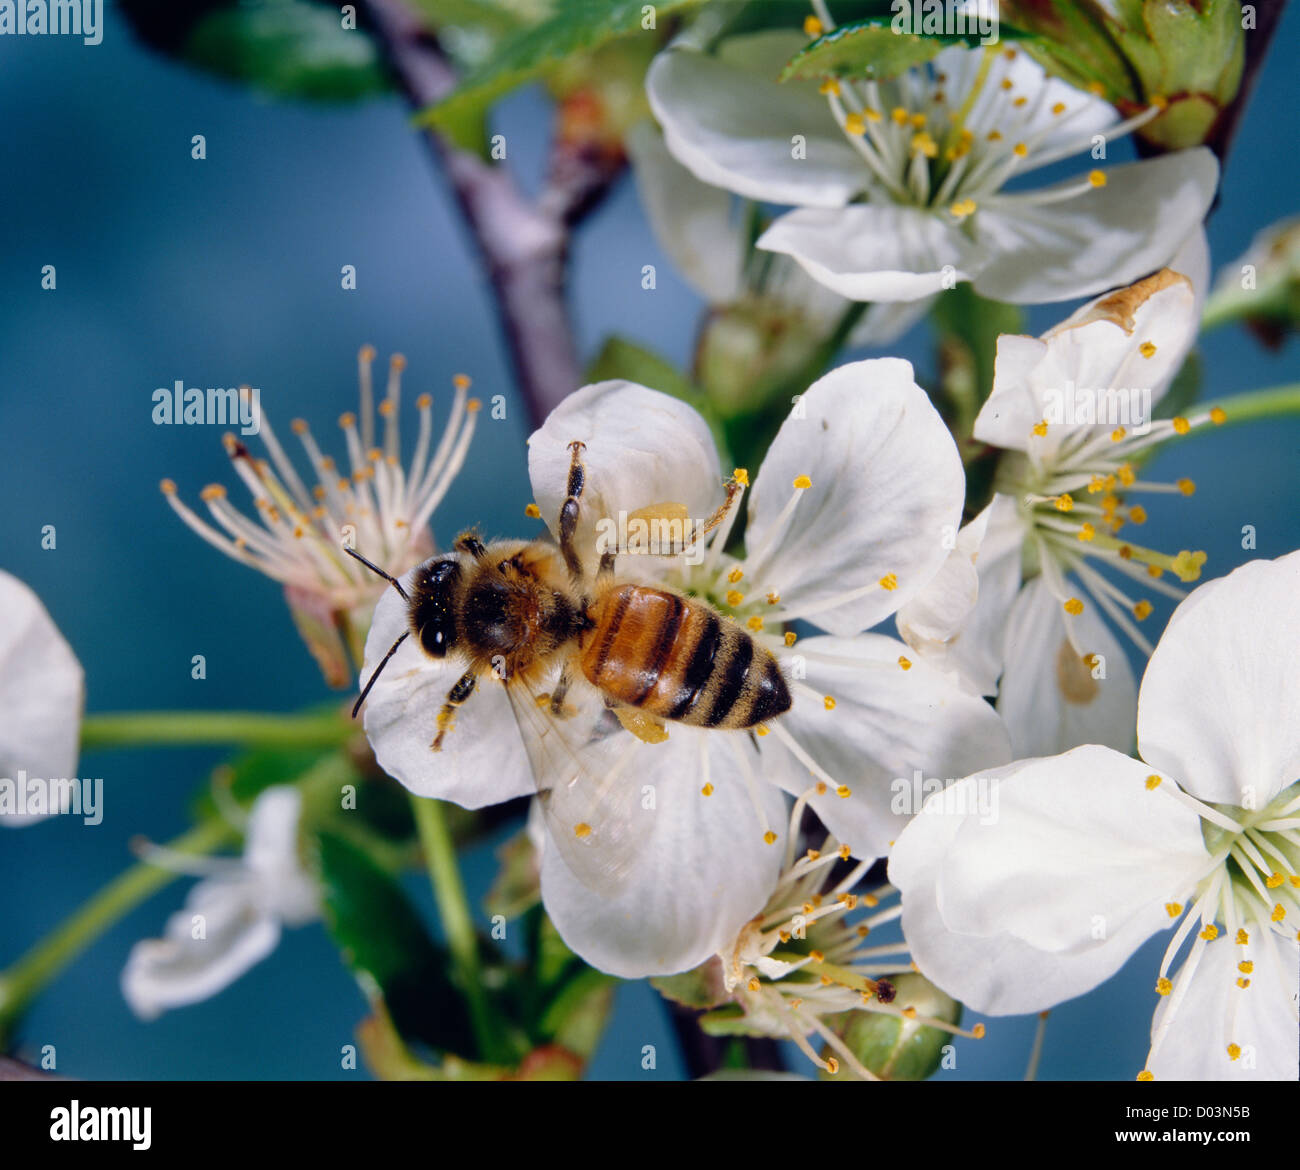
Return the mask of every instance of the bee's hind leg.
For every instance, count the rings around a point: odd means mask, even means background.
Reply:
[[[440,752],[445,735],[454,728],[454,713],[456,708],[465,703],[472,694],[475,688],[477,677],[473,671],[466,671],[454,685],[448,693],[437,717],[437,733],[431,745],[431,750]]]
[[[564,701],[572,682],[572,677],[569,669],[566,665],[561,670],[555,686],[549,698],[549,710],[552,716],[563,719],[571,717],[574,713],[572,709],[564,707]]]

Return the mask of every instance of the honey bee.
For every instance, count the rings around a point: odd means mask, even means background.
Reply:
[[[576,877],[591,887],[609,889],[632,867],[638,844],[634,826],[638,788],[623,775],[637,742],[655,744],[667,739],[669,724],[733,730],[751,729],[788,711],[792,699],[775,657],[742,626],[699,599],[657,586],[620,582],[615,573],[616,552],[604,552],[594,573],[586,571],[575,542],[586,474],[582,458],[584,444],[574,441],[557,545],[542,541],[481,541],[472,531],[460,535],[452,550],[418,565],[408,592],[397,580],[345,545],[345,551],[393,585],[407,606],[407,627],[380,661],[353,708],[354,717],[395,651],[412,635],[428,657],[465,663],[437,715],[430,749],[437,753],[454,727],[455,713],[482,686],[499,679],[511,700],[553,840]],[[740,487],[729,482],[726,502],[678,547],[659,550],[664,555],[679,552],[720,523]]]

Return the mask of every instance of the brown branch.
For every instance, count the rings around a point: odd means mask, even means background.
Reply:
[[[570,228],[601,198],[618,172],[606,156],[566,148],[562,142],[554,149],[547,185],[536,204],[522,193],[508,169],[458,148],[431,129],[424,134],[434,156],[448,178],[464,220],[475,241],[487,270],[522,395],[536,425],[581,383],[579,361],[565,293]],[[365,6],[373,33],[385,51],[391,69],[413,108],[420,111],[446,96],[456,83],[455,73],[436,42],[402,0],[367,0]]]

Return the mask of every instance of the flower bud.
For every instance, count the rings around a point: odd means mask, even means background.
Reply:
[[[889,979],[895,989],[894,1007],[915,1010],[916,1019],[868,1010],[857,1010],[844,1014],[841,1025],[835,1029],[860,1062],[874,1074],[884,1080],[917,1081],[929,1077],[939,1068],[945,1046],[951,1043],[951,1033],[921,1022],[924,1018],[940,1020],[955,1026],[960,1020],[963,1006],[918,974],[905,973]],[[834,1075],[823,1072],[820,1079],[838,1079],[850,1076],[841,1060],[839,1071]],[[829,1046],[821,1052],[824,1059],[836,1055]]]

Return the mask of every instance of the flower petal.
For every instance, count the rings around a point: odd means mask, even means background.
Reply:
[[[786,213],[771,224],[757,242],[757,248],[793,256],[812,278],[844,297],[860,301],[913,301],[927,298],[968,278],[979,267],[980,253],[962,233],[927,211],[879,201],[831,209],[807,207]]]
[[[1186,790],[1205,801],[1263,808],[1281,789],[1300,778],[1300,617],[1300,551],[1271,561],[1256,560],[1194,590],[1175,610],[1147,667],[1139,699],[1137,729],[1141,756],[1154,766],[1175,776]]]
[[[634,169],[639,197],[656,239],[689,284],[710,304],[729,304],[741,294],[744,247],[739,225],[733,221],[733,198],[726,190],[700,182],[671,155],[664,143],[663,137],[649,121],[642,121],[627,135],[626,144]]]
[[[129,1006],[142,1020],[155,1018],[165,1010],[197,1003],[212,997],[274,951],[282,932],[279,920],[258,910],[248,882],[214,879],[200,882],[191,892],[184,909],[169,917],[164,938],[138,942],[132,949],[121,977],[121,988]],[[196,918],[203,919],[203,937],[195,938]]]
[[[986,199],[977,219],[976,236],[990,260],[974,277],[974,287],[982,295],[1015,303],[1039,303],[1093,295],[1105,289],[1129,283],[1167,263],[1203,218],[1214,196],[1218,179],[1218,163],[1207,149],[1199,147],[1113,168],[1104,187],[1091,188],[1072,198],[1038,205],[1003,197],[994,202]],[[1058,186],[1078,184],[1074,178]]]
[[[572,441],[582,441],[586,478],[575,541],[584,560],[595,556],[598,531],[617,523],[620,511],[630,513],[654,504],[676,502],[685,505],[691,519],[706,520],[722,500],[722,482],[717,453],[707,423],[692,407],[673,397],[631,382],[616,380],[587,385],[565,399],[528,440],[530,475],[537,505],[553,534],[558,534],[558,515],[567,495]]]
[[[819,695],[834,697],[832,711],[800,687],[793,707],[780,721],[802,750],[851,794],[842,798],[833,788],[809,801],[827,828],[859,858],[882,857],[922,802],[915,798],[929,778],[944,781],[1007,762],[1011,758],[1008,736],[992,707],[919,659],[903,670],[898,661],[909,649],[893,638],[868,634],[850,638],[814,637],[800,640],[782,661],[796,675],[806,672],[806,685]],[[769,777],[796,796],[816,782],[805,767],[773,733],[759,740]]]
[[[0,625],[0,746],[0,775],[17,783],[19,771],[44,780],[74,778],[77,767],[80,727],[84,696],[84,677],[81,665],[35,593],[14,576],[0,570],[0,610],[6,617]],[[44,818],[40,815],[0,813],[0,825],[14,827]]]
[[[1281,938],[1268,930],[1259,930],[1248,988],[1238,987],[1240,950],[1227,939],[1209,945],[1201,957],[1169,1029],[1149,1067],[1157,1080],[1281,1080],[1294,1082],[1300,1074],[1297,1058],[1297,982],[1300,977],[1300,949],[1294,939]],[[1152,1021],[1152,1039],[1164,1021],[1172,997],[1162,997]],[[1236,1044],[1241,1050],[1236,1060],[1229,1055],[1228,1044]]]
[[[593,890],[578,881],[548,839],[542,854],[541,877],[544,906],[567,945],[592,966],[624,978],[669,974],[690,969],[732,944],[742,927],[762,909],[779,873],[786,829],[784,800],[776,788],[757,779],[754,784],[769,824],[780,840],[767,844],[735,752],[744,752],[747,769],[758,776],[758,755],[745,737],[675,725],[666,743],[645,746],[635,775],[642,788],[645,838],[636,865],[616,894]],[[701,795],[704,784],[712,783],[712,795]],[[653,807],[645,809],[647,791],[653,797]]]
[[[782,610],[806,616],[830,633],[848,636],[878,623],[917,593],[937,571],[948,554],[943,541],[958,531],[964,494],[964,475],[952,436],[924,392],[915,384],[910,363],[896,359],[876,359],[844,365],[822,377],[800,398],[771,445],[750,494],[747,542],[754,579],[782,597]],[[818,608],[837,597],[885,579],[892,574],[896,587],[880,587],[830,608]],[[799,476],[812,478],[791,516],[781,519]],[[770,555],[757,556],[768,545]]]
[[[842,206],[864,186],[870,172],[836,123],[825,100],[812,85],[777,83],[777,62],[794,55],[805,42],[795,33],[770,31],[728,38],[720,57],[677,47],[657,54],[646,76],[646,92],[653,112],[663,128],[668,150],[700,180],[759,201],[818,207]],[[805,150],[795,149],[801,139]]]
[[[448,692],[463,672],[463,664],[429,657],[412,636],[401,645],[370,692],[364,712],[364,729],[380,766],[416,795],[452,801],[467,808],[478,808],[536,792],[532,773],[505,688],[493,679],[482,680],[473,695],[457,712],[455,725],[438,753],[430,751],[438,713]],[[362,677],[368,679],[407,624],[406,606],[393,590],[381,596],[367,640]],[[400,580],[407,588],[416,574],[414,568]]]
[[[1072,622],[1085,655],[1096,655],[1093,665],[1084,664],[1066,637],[1062,606],[1040,577],[1028,582],[1016,599],[1006,628],[1005,663],[997,705],[1007,725],[1016,757],[1054,754],[1084,744],[1101,744],[1126,753],[1132,749],[1137,701],[1136,684],[1124,650],[1090,603]]]
[[[890,879],[903,892],[904,930],[919,968],[947,991],[982,1011],[1000,1014],[1041,1010],[1090,989],[1111,976],[1146,938],[1172,923],[1164,904],[1181,898],[1201,875],[1208,860],[1196,815],[1167,794],[1146,789],[1147,766],[1101,747],[1084,746],[1062,756],[1021,761],[963,781],[931,797],[897,841],[889,866]]]

